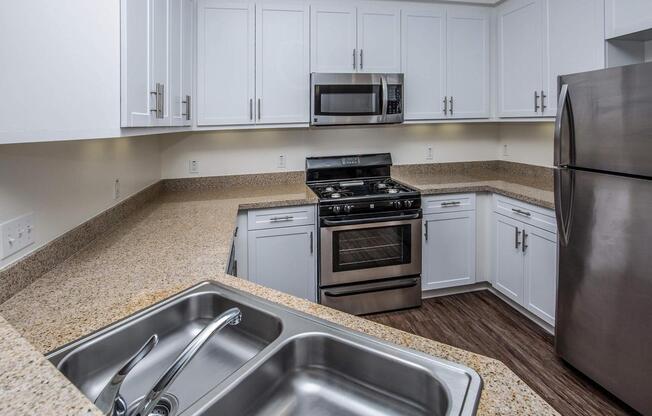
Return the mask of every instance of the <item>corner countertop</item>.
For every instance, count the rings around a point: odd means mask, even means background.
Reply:
[[[557,415],[556,411],[499,361],[401,331],[278,292],[226,274],[226,268],[238,209],[243,209],[312,204],[317,202],[313,193],[302,184],[264,186],[246,185],[224,189],[166,192],[128,217],[113,229],[17,294],[0,306],[0,405],[1,414],[102,414],[44,358],[44,354],[201,282],[211,280],[403,346],[469,366],[483,377],[484,385],[478,415]]]

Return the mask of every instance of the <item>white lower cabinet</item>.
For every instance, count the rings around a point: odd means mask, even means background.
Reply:
[[[494,288],[513,301],[524,307],[529,311],[550,325],[555,325],[555,312],[557,281],[557,238],[556,234],[494,212]]]
[[[317,237],[315,225],[315,211],[314,206],[251,210],[240,214],[234,242],[235,250],[234,261],[238,266],[230,268],[235,275],[261,285],[312,301],[316,301],[317,285]]]
[[[440,289],[471,284],[476,282],[476,225],[475,194],[462,194],[460,195],[428,197],[423,200],[424,214],[424,228],[422,258],[422,290]]]
[[[424,235],[423,250],[422,283],[422,289],[427,290],[466,285],[475,283],[475,254],[476,250],[475,211],[463,211],[452,213],[433,214],[424,216],[424,225],[427,231]]]

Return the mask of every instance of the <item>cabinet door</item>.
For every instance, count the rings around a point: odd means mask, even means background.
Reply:
[[[153,91],[152,86],[151,74],[149,69],[150,61],[150,42],[152,33],[149,27],[151,0],[122,0],[121,7],[121,127],[147,127],[155,124],[154,114],[150,111],[154,106],[154,100],[149,91]]]
[[[551,325],[555,325],[555,317],[557,282],[557,239],[555,234],[532,227],[527,227],[524,231],[523,243],[525,247],[525,289],[524,306],[530,311]]]
[[[316,256],[314,226],[303,226],[251,231],[248,234],[248,276],[249,280],[261,285],[313,301],[316,301]]]
[[[605,68],[604,15],[604,2],[600,0],[548,0],[546,10],[548,45],[548,67],[545,71],[548,75],[547,86],[544,115],[555,116],[557,109],[557,76]]]
[[[540,107],[540,98],[535,100],[535,94],[539,96],[543,87],[543,58],[544,54],[543,7],[543,0],[508,0],[497,8],[498,78],[498,116],[503,117],[534,117],[541,116]]]
[[[358,68],[359,72],[380,73],[394,73],[401,72],[400,9],[370,6],[358,8],[358,47],[359,51]]]
[[[608,39],[652,28],[652,1],[648,0],[606,0],[606,5],[605,9],[606,37]]]
[[[447,15],[447,94],[453,103],[449,102],[450,118],[483,118],[490,116],[490,31],[489,10],[485,8],[463,7],[449,7]]]
[[[405,119],[412,120],[440,119],[445,117],[443,110],[443,102],[445,98],[446,66],[446,28],[445,9],[438,7],[433,7],[426,10],[404,10],[402,17],[402,54],[403,70],[405,74]]]
[[[254,120],[255,44],[255,16],[253,3],[215,0],[201,0],[199,4],[198,19],[198,37],[197,46],[198,64],[197,97],[198,125],[225,125],[252,124]]]
[[[523,228],[521,223],[506,217],[494,213],[495,240],[494,243],[495,254],[494,259],[495,263],[494,270],[494,287],[506,296],[520,304],[523,304],[524,286],[524,263],[522,249],[522,236]]]
[[[169,53],[169,12],[170,0],[150,0],[150,29],[151,33],[150,44],[150,71],[151,75],[150,84],[150,91],[156,91],[156,84],[163,85],[162,94],[163,108],[161,117],[154,117],[153,125],[162,126],[170,125],[171,120],[170,113],[170,89],[169,64],[170,60]]]
[[[192,48],[193,36],[192,29],[193,21],[192,17],[193,5],[192,0],[170,0],[170,43],[169,47],[170,53],[170,76],[171,126],[189,126],[192,113],[189,107],[193,103],[190,98],[192,89]]]
[[[336,5],[328,5],[324,3],[311,5],[311,72],[347,73],[355,72],[357,68],[356,21],[356,8],[342,4]]]
[[[476,246],[475,211],[463,211],[452,213],[426,215],[424,219],[424,226],[427,230],[424,234],[423,247],[422,290],[438,289],[475,283],[476,259]]]
[[[256,64],[257,123],[307,123],[309,119],[309,70],[309,20],[308,7],[303,1],[295,2],[274,2],[260,2],[257,7],[256,30],[257,57]]]

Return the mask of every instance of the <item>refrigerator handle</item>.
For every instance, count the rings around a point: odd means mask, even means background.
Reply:
[[[563,84],[560,90],[554,133],[554,165],[559,167],[569,165],[573,162],[574,156],[574,123],[572,109],[570,102],[568,84]],[[569,130],[568,145],[569,152],[567,161],[563,160],[562,149],[562,134],[563,116],[566,111],[568,115]]]
[[[558,239],[561,245],[564,246],[568,245],[574,202],[574,189],[575,175],[573,170],[558,167],[554,169],[554,188],[555,210],[558,232]],[[563,188],[563,174],[571,175],[570,178],[569,189],[565,191]],[[568,214],[564,213],[563,197],[568,196]]]

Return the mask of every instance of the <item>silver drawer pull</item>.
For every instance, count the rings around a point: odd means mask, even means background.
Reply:
[[[294,217],[292,216],[286,216],[282,217],[274,217],[270,218],[270,222],[282,222],[293,221]]]
[[[518,214],[523,215],[529,217],[531,217],[531,213],[526,211],[523,211],[519,209],[512,208],[512,211]]]
[[[441,203],[441,207],[452,207],[461,205],[461,202],[459,201],[454,201],[450,202],[443,202]]]

